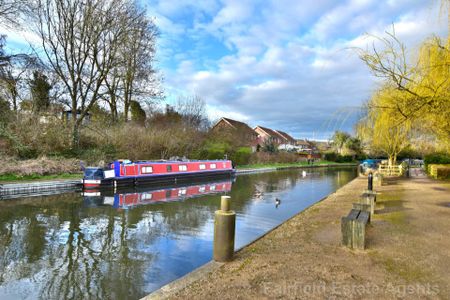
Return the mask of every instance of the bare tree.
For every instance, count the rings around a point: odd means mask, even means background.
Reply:
[[[206,114],[205,105],[205,101],[197,95],[192,96],[185,96],[179,97],[176,106],[176,111],[182,116],[185,126],[199,130],[206,130],[209,126],[209,121]]]
[[[0,0],[0,23],[5,26],[10,28],[20,25],[20,16],[28,11],[28,0]]]
[[[119,107],[123,106],[124,120],[127,121],[131,103],[135,101],[157,97],[161,95],[160,81],[154,68],[153,64],[155,53],[155,43],[158,32],[153,20],[146,16],[146,11],[139,7],[136,2],[130,2],[127,6],[127,17],[122,25],[126,30],[122,38],[118,51],[117,60],[118,62],[114,68],[108,75],[106,79],[106,85],[108,90],[108,94],[105,101],[109,104],[113,120],[118,120],[119,111]]]
[[[37,67],[36,59],[32,56],[27,54],[10,54],[5,52],[3,48],[5,44],[6,38],[5,36],[0,36],[0,97],[8,101],[11,105],[14,111],[18,111],[19,103],[21,86],[24,86],[25,78],[33,68]]]
[[[127,3],[122,0],[36,0],[34,11],[34,29],[41,39],[41,48],[47,62],[63,83],[70,101],[73,141],[72,146],[77,147],[79,139],[79,128],[90,109],[102,96],[105,92],[104,83],[106,77],[115,65],[119,43],[127,30],[121,25],[125,24]]]

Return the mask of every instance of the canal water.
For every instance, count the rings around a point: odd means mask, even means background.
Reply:
[[[357,175],[355,168],[305,169],[306,174],[300,169],[237,176],[234,180],[223,180],[172,187],[152,188],[104,193],[94,191],[87,193],[74,193],[0,201],[0,299],[137,299],[180,277],[212,259],[214,211],[218,209],[221,195],[231,195],[233,208],[237,213],[236,234],[236,249],[249,243],[271,229],[343,186]],[[282,202],[277,206],[275,202],[277,198]]]

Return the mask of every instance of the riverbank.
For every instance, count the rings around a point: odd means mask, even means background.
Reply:
[[[384,186],[378,188],[376,213],[367,231],[367,249],[363,251],[353,251],[341,246],[340,218],[348,213],[352,203],[366,187],[366,179],[357,178],[319,203],[301,213],[260,239],[237,253],[233,262],[207,270],[193,283],[188,283],[180,290],[164,287],[169,293],[155,293],[154,295],[178,299],[237,299],[304,298],[407,298],[411,299],[426,298],[450,298],[450,275],[447,271],[450,267],[448,229],[450,225],[450,200],[448,196],[450,191],[450,184],[424,178],[391,180]],[[146,299],[152,299],[151,295]]]
[[[52,174],[44,174],[41,172],[31,174],[29,169],[28,173],[10,173],[0,174],[0,184],[5,184],[14,183],[46,181],[54,180],[57,181],[71,179],[82,179],[83,174],[79,172]],[[281,170],[283,169],[298,168],[329,167],[350,166],[356,166],[358,163],[339,163],[324,161],[313,164],[307,164],[306,162],[287,164],[289,163],[271,164],[264,164],[241,166],[237,166],[237,173],[250,173]]]
[[[269,172],[273,171],[289,169],[308,168],[314,168],[321,167],[319,168],[328,167],[346,167],[353,166],[355,167],[359,164],[355,163],[346,163],[324,162],[317,163],[311,164],[304,163],[282,164],[273,164],[261,165],[263,164],[255,165],[250,165],[252,168],[248,166],[237,167],[236,174],[246,174],[262,172]]]
[[[313,163],[309,163],[306,161],[299,162],[293,163],[276,163],[260,164],[244,165],[235,167],[239,170],[252,169],[260,169],[271,168],[275,169],[292,168],[310,167],[319,166],[342,166],[355,165],[359,164],[357,162],[345,163],[339,163],[331,161],[327,161],[323,160],[321,161],[317,161]]]

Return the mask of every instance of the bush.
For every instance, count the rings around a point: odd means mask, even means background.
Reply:
[[[338,154],[334,152],[327,152],[329,153],[325,153],[324,158],[327,161],[333,161],[333,162],[337,160]]]
[[[200,152],[203,155],[198,159],[222,159],[224,158],[226,154],[228,154],[233,153],[229,144],[224,142],[208,142],[203,148]]]
[[[19,176],[34,175],[46,175],[68,173],[81,173],[80,161],[75,159],[53,159],[45,157],[41,157],[37,159],[23,160],[17,160],[13,158],[9,157],[5,157],[1,159],[4,163],[0,171],[0,175],[10,174],[14,174]]]
[[[449,168],[450,166],[450,164],[429,164],[427,167],[427,171],[430,176],[434,178],[438,178],[438,174],[440,169],[445,168]],[[443,172],[445,175],[445,171],[442,171],[441,173]]]
[[[249,163],[252,152],[251,148],[247,147],[240,147],[242,148],[238,148],[237,151],[236,151],[230,155],[230,158],[234,164],[235,165],[246,165]]]
[[[450,156],[449,154],[441,153],[434,153],[425,156],[424,161],[426,167],[430,164],[450,164]]]
[[[327,152],[329,153],[325,153],[324,158],[327,161],[329,161],[341,163],[348,163],[353,161],[353,157],[350,155],[340,155],[334,152]]]
[[[297,162],[301,160],[301,157],[297,154],[285,152],[272,153],[264,152],[256,152],[252,154],[251,154],[249,162],[249,164],[261,164],[282,163],[293,163]]]
[[[436,168],[436,178],[439,179],[450,179],[450,166],[444,167],[441,166]]]

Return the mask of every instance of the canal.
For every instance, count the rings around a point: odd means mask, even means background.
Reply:
[[[306,174],[300,169],[237,176],[235,180],[223,180],[172,187],[145,189],[104,193],[71,193],[0,201],[0,299],[138,299],[167,283],[182,276],[210,260],[212,255],[214,212],[220,206],[220,195],[226,194],[232,196],[232,209],[237,211],[236,248],[242,247],[276,226],[333,192],[357,176],[355,167],[306,169]],[[274,202],[277,198],[282,202],[278,205]]]

